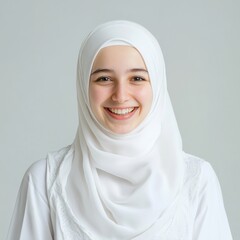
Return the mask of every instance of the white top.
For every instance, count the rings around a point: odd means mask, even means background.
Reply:
[[[195,157],[185,154],[182,149],[182,141],[167,89],[165,65],[161,49],[157,41],[148,30],[138,24],[126,21],[112,21],[99,26],[88,35],[83,44],[79,53],[77,76],[77,87],[79,119],[79,127],[73,144],[57,152],[48,154],[47,159],[34,164],[29,170],[24,178],[19,195],[17,204],[9,234],[8,240],[35,240],[39,239],[76,240],[183,240],[232,240],[222,200],[221,192],[217,178],[213,170],[209,164]],[[151,83],[153,96],[151,108],[144,120],[131,132],[124,134],[116,134],[105,128],[99,123],[92,112],[88,94],[89,81],[93,63],[97,53],[106,46],[119,45],[131,45],[139,51],[145,63]],[[125,106],[131,106],[129,102],[125,102]]]
[[[232,238],[227,218],[224,207],[220,186],[214,171],[209,163],[194,156],[186,154],[184,159],[186,169],[184,179],[184,183],[177,206],[174,210],[173,218],[164,224],[162,229],[159,229],[159,233],[151,240],[209,240],[231,240]],[[62,230],[54,217],[54,214],[51,214],[47,192],[46,173],[47,175],[47,160],[43,159],[33,164],[26,173],[22,181],[12,219],[8,235],[7,240],[56,240],[61,239],[62,234]],[[77,234],[74,233],[68,238],[72,240],[91,240],[83,231]],[[59,151],[62,155],[69,151],[69,146]],[[66,219],[66,226],[70,220]],[[94,211],[91,216],[94,218]]]

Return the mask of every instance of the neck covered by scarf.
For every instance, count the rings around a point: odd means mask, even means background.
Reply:
[[[70,218],[72,231],[78,232],[82,231],[91,239],[117,240],[134,239],[151,239],[160,231],[171,217],[172,207],[177,200],[183,181],[183,155],[181,139],[167,90],[164,59],[159,44],[149,31],[138,24],[126,21],[112,21],[101,25],[89,34],[82,45],[79,55],[77,78],[77,84],[79,119],[79,125],[76,137],[58,172],[56,180],[59,191],[57,192],[50,188],[48,192],[51,206],[55,211],[64,233],[64,224],[62,218]],[[153,92],[153,100],[150,112],[141,124],[131,132],[126,134],[115,134],[102,127],[97,121],[91,112],[88,93],[90,73],[95,58],[100,49],[112,45],[128,45],[137,49],[141,55],[147,67]]]

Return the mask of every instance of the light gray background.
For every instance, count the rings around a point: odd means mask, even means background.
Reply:
[[[108,20],[119,19],[125,19],[135,21],[147,27],[158,39],[162,48],[166,61],[169,90],[182,136],[185,151],[204,158],[212,164],[219,178],[222,188],[224,200],[234,239],[240,239],[240,189],[239,158],[240,115],[239,98],[240,86],[240,1],[236,0],[166,1],[158,0],[154,1],[126,0],[119,1],[111,0],[92,1],[74,0],[41,0],[37,1],[27,0],[0,0],[0,11],[0,125],[1,168],[0,183],[1,192],[0,217],[0,239],[3,239],[6,234],[19,186],[24,173],[31,163],[43,157],[50,151],[56,150],[71,143],[74,137],[77,125],[77,109],[75,87],[76,65],[78,51],[84,36],[97,25]]]

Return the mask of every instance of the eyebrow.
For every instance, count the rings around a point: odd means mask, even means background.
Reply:
[[[97,69],[90,74],[92,75],[96,74],[100,72],[105,72],[114,73],[114,70],[110,69],[102,68],[98,68],[100,69]],[[146,69],[142,68],[133,68],[126,71],[129,72],[144,72],[148,73],[148,71]]]

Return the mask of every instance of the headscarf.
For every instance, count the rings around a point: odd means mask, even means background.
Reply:
[[[157,41],[150,32],[140,25],[129,21],[112,21],[100,25],[89,34],[81,46],[78,62],[77,77],[77,88],[79,119],[79,125],[75,140],[68,152],[64,157],[54,181],[58,188],[49,188],[50,205],[55,209],[56,221],[62,228],[63,239],[67,239],[74,232],[76,238],[82,232],[91,239],[99,240],[151,239],[158,234],[171,219],[183,182],[183,155],[181,138],[171,104],[167,90],[166,80],[165,65],[161,49]],[[91,111],[89,99],[89,82],[91,70],[95,57],[102,48],[113,45],[126,45],[134,47],[142,56],[148,71],[153,93],[153,99],[150,111],[144,120],[132,131],[126,134],[116,134],[103,127],[96,119]]]

